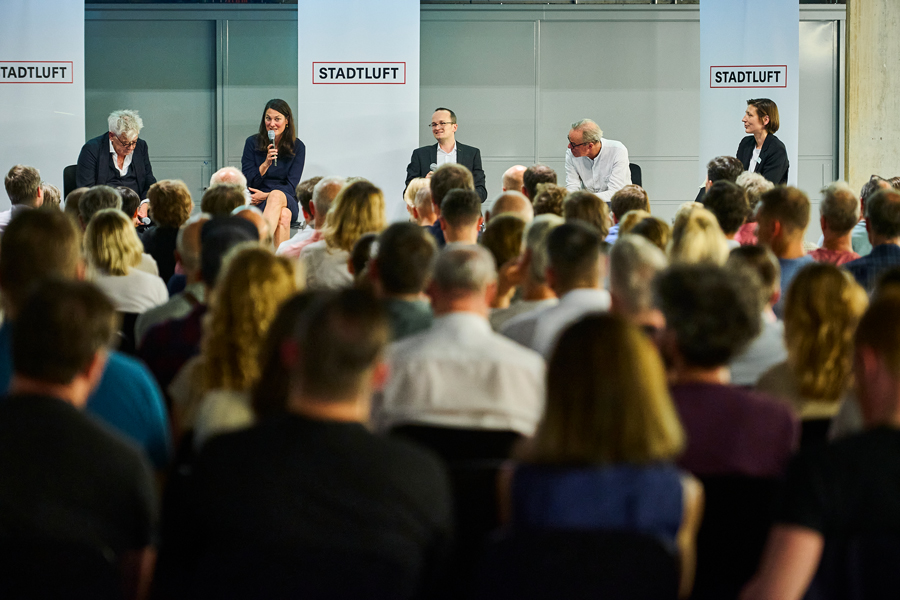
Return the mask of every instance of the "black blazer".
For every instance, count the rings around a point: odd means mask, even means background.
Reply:
[[[754,171],[776,185],[787,184],[789,164],[788,156],[784,145],[774,134],[768,134],[765,139],[759,155],[760,162]],[[736,156],[742,162],[744,170],[749,170],[750,163],[755,145],[754,135],[743,137],[739,145]]]
[[[479,149],[474,147],[465,145],[457,142],[457,163],[466,167],[472,172],[475,188],[483,203],[487,197],[487,191],[485,185],[485,178]],[[438,143],[433,145],[421,147],[413,151],[410,163],[407,168],[406,186],[408,186],[411,180],[417,177],[425,177],[431,170],[431,165],[437,163],[437,153]]]
[[[76,168],[76,187],[83,187],[104,184],[110,179],[109,166],[109,140],[108,133],[106,132],[101,135],[88,141],[83,147],[79,155]],[[146,198],[149,187],[156,182],[149,159],[149,153],[147,144],[144,140],[139,138],[133,153],[132,164],[137,181],[138,188],[137,192],[141,199]]]

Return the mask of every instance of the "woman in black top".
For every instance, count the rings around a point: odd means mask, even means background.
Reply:
[[[768,98],[748,100],[745,114],[742,120],[746,133],[751,134],[741,140],[736,155],[742,163],[745,170],[757,173],[776,185],[787,183],[789,166],[789,162],[785,146],[774,134],[779,128],[779,118],[777,104]]]

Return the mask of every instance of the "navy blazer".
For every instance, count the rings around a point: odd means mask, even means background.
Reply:
[[[765,139],[759,155],[759,163],[754,171],[776,185],[786,184],[788,179],[789,163],[788,156],[784,144],[773,134],[768,134]],[[742,163],[745,170],[749,170],[750,163],[756,142],[754,136],[750,135],[743,138],[739,145],[736,156]]]
[[[487,197],[487,191],[485,185],[485,178],[479,149],[474,147],[465,145],[457,142],[457,163],[469,169],[472,172],[475,188],[483,203]],[[417,177],[425,177],[431,170],[431,165],[437,163],[437,153],[438,143],[433,145],[421,147],[413,151],[410,163],[407,168],[406,186],[408,186],[411,180]]]
[[[257,145],[257,137],[255,133],[246,139],[241,162],[242,172],[246,178],[249,187],[265,192],[276,190],[282,191],[287,198],[287,207],[290,211],[292,216],[291,223],[297,222],[299,214],[299,209],[296,197],[296,186],[300,182],[305,163],[305,144],[298,139],[295,140],[293,156],[278,156],[277,165],[271,165],[264,176],[260,175],[259,168],[266,160],[267,152],[259,151]],[[263,202],[255,206],[261,210],[265,210],[267,202]]]
[[[107,132],[90,140],[83,146],[78,158],[76,169],[76,187],[88,187],[104,184],[111,178],[109,162],[109,138]],[[141,199],[145,199],[150,186],[156,182],[149,159],[148,145],[143,139],[138,138],[136,146],[132,154],[132,164],[138,187],[136,191]]]

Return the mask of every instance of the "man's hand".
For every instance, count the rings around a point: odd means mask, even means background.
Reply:
[[[148,217],[149,202],[145,202],[147,203],[142,203],[139,207],[137,211],[137,216],[140,221],[143,222],[143,219]]]

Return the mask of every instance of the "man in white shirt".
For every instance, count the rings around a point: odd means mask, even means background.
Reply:
[[[399,425],[413,424],[466,429],[514,431],[526,436],[532,435],[544,408],[544,362],[540,355],[522,347],[493,332],[487,319],[491,299],[496,291],[496,272],[492,256],[485,248],[475,245],[449,244],[438,258],[430,291],[435,318],[432,329],[390,345],[388,354],[389,376],[382,403],[373,410],[373,424],[383,432]]]
[[[608,203],[616,191],[627,185],[632,183],[630,174],[628,152],[625,146],[620,142],[603,138],[603,132],[595,122],[589,119],[583,119],[573,124],[568,136],[568,149],[565,156],[566,176],[566,188],[570,191],[585,189],[595,194]]]
[[[602,286],[606,268],[606,256],[603,250],[603,239],[595,228],[577,221],[571,221],[557,227],[547,236],[547,252],[549,263],[546,273],[547,282],[560,300],[556,305],[527,313],[511,319],[501,330],[502,334],[540,353],[546,358],[550,357],[558,337],[564,329],[585,315],[594,312],[607,312],[611,304],[610,295]]]

